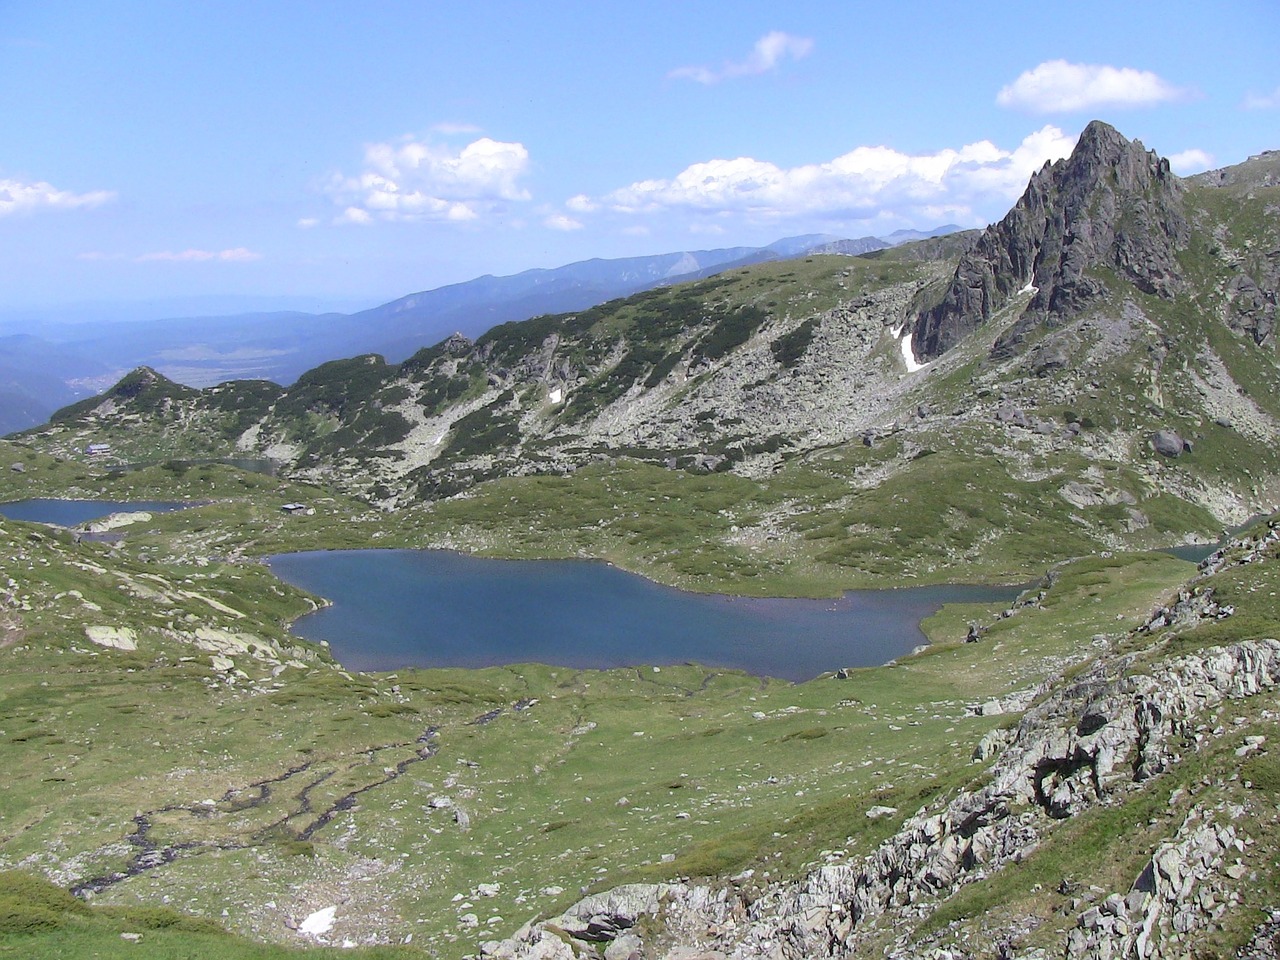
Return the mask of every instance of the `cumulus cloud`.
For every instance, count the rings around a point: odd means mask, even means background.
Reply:
[[[249,262],[261,259],[261,255],[243,247],[212,251],[197,249],[189,249],[181,251],[161,251],[143,254],[135,258],[136,262],[206,262],[211,261],[234,262]]]
[[[986,140],[927,154],[907,154],[885,146],[861,146],[828,162],[786,168],[754,158],[716,159],[694,164],[670,178],[638,181],[591,201],[574,197],[576,211],[587,211],[593,204],[620,215],[651,215],[667,211],[711,217],[736,215],[757,221],[803,218],[809,221],[893,221],[934,225],[944,219],[977,224],[988,214],[999,212],[1025,188],[1029,176],[1046,162],[1068,156],[1077,139],[1050,125],[1029,135],[1011,151]]]
[[[79,194],[59,189],[44,181],[26,182],[15,179],[0,178],[0,217],[18,213],[36,211],[42,209],[71,209],[95,207],[115,199],[116,195],[113,191],[95,191]]]
[[[552,214],[545,218],[543,222],[547,228],[563,231],[572,231],[582,229],[585,225],[580,221],[563,214]]]
[[[1252,91],[1246,95],[1241,105],[1245,110],[1264,110],[1280,108],[1280,87],[1268,93],[1260,94]]]
[[[353,176],[335,175],[326,186],[326,191],[344,210],[334,221],[340,223],[369,224],[378,221],[468,221],[504,207],[509,203],[529,200],[529,193],[518,182],[528,169],[529,153],[522,144],[479,138],[459,150],[408,137],[396,141],[366,145],[363,171]]]
[[[1173,154],[1168,157],[1171,168],[1180,175],[1188,175],[1201,172],[1212,168],[1215,164],[1215,158],[1210,154],[1200,149],[1192,148]]]
[[[567,208],[576,212],[583,213],[590,213],[599,209],[599,203],[588,196],[584,194],[579,194],[568,199],[565,204]]]
[[[1109,108],[1140,107],[1184,99],[1188,93],[1152,72],[1126,67],[1071,63],[1064,60],[1046,61],[1021,74],[998,92],[996,100],[999,105],[1039,113],[1079,111],[1104,107]]]
[[[803,60],[812,50],[814,42],[811,38],[800,37],[773,30],[756,41],[751,52],[744,60],[736,62],[726,62],[717,69],[705,66],[688,66],[677,68],[669,72],[668,77],[675,79],[689,79],[704,84],[712,84],[728,79],[760,75],[773,70],[785,59]]]

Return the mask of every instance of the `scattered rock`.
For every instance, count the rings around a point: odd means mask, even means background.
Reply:
[[[1152,443],[1157,453],[1169,457],[1176,457],[1182,454],[1186,447],[1186,443],[1176,432],[1169,430],[1159,430],[1153,435]]]
[[[133,651],[137,649],[137,636],[134,630],[127,628],[121,628],[106,626],[85,626],[85,634],[87,639],[96,644],[106,647],[127,651]]]

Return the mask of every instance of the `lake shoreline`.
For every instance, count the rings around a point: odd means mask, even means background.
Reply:
[[[537,561],[480,557],[452,550],[381,548],[373,550],[326,550],[279,554],[262,559],[277,578],[329,603],[289,624],[290,633],[311,642],[327,641],[330,655],[345,668],[365,672],[441,667],[478,668],[521,662],[546,663],[573,669],[613,669],[691,662],[799,682],[845,668],[880,666],[929,643],[919,623],[951,603],[1012,604],[1028,585],[902,585],[876,590],[851,590],[829,598],[760,597],[694,592],[661,584],[605,561],[578,558]],[[416,601],[423,603],[411,617],[403,612]]]

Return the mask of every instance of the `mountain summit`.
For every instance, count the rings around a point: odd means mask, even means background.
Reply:
[[[1021,291],[1033,293],[1019,320],[997,344],[997,353],[1006,355],[1017,349],[1030,329],[1074,315],[1106,292],[1090,271],[1104,266],[1145,292],[1171,298],[1183,288],[1175,252],[1187,243],[1188,225],[1182,203],[1184,188],[1165,160],[1099,120],[1087,125],[1069,158],[1045,166],[1033,176],[1014,208],[998,223],[987,229],[970,252],[962,257],[941,303],[920,315],[912,335],[915,354],[928,360],[940,356],[985,322]]]

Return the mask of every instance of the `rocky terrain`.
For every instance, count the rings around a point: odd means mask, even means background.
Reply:
[[[588,897],[557,917],[527,925],[510,939],[485,943],[481,953],[491,958],[660,957],[839,957],[883,955],[894,957],[1108,958],[1181,956],[1242,903],[1242,885],[1275,865],[1260,863],[1249,830],[1274,830],[1279,808],[1245,789],[1243,801],[1207,798],[1208,780],[1164,789],[1168,799],[1153,851],[1119,890],[1081,889],[1069,876],[1060,878],[1055,916],[1030,915],[993,944],[958,925],[921,935],[933,913],[965,884],[987,882],[1035,856],[1057,829],[1096,807],[1123,808],[1137,792],[1157,790],[1160,778],[1174,779],[1183,753],[1206,754],[1218,748],[1245,759],[1265,751],[1269,735],[1243,732],[1244,721],[1222,725],[1224,702],[1261,700],[1250,713],[1272,730],[1278,718],[1274,692],[1280,681],[1280,640],[1246,640],[1181,656],[1168,656],[1169,638],[1154,646],[1142,639],[1174,623],[1182,630],[1233,615],[1214,601],[1205,581],[1232,565],[1276,563],[1280,532],[1273,528],[1246,544],[1215,555],[1176,597],[1076,676],[1053,687],[1014,725],[982,740],[973,757],[988,765],[978,786],[915,811],[872,853],[853,863],[820,866],[797,881],[760,885],[744,874],[726,885],[658,884],[629,886]],[[1274,917],[1268,914],[1249,948],[1272,956]],[[870,808],[866,816],[896,816],[896,808]]]

